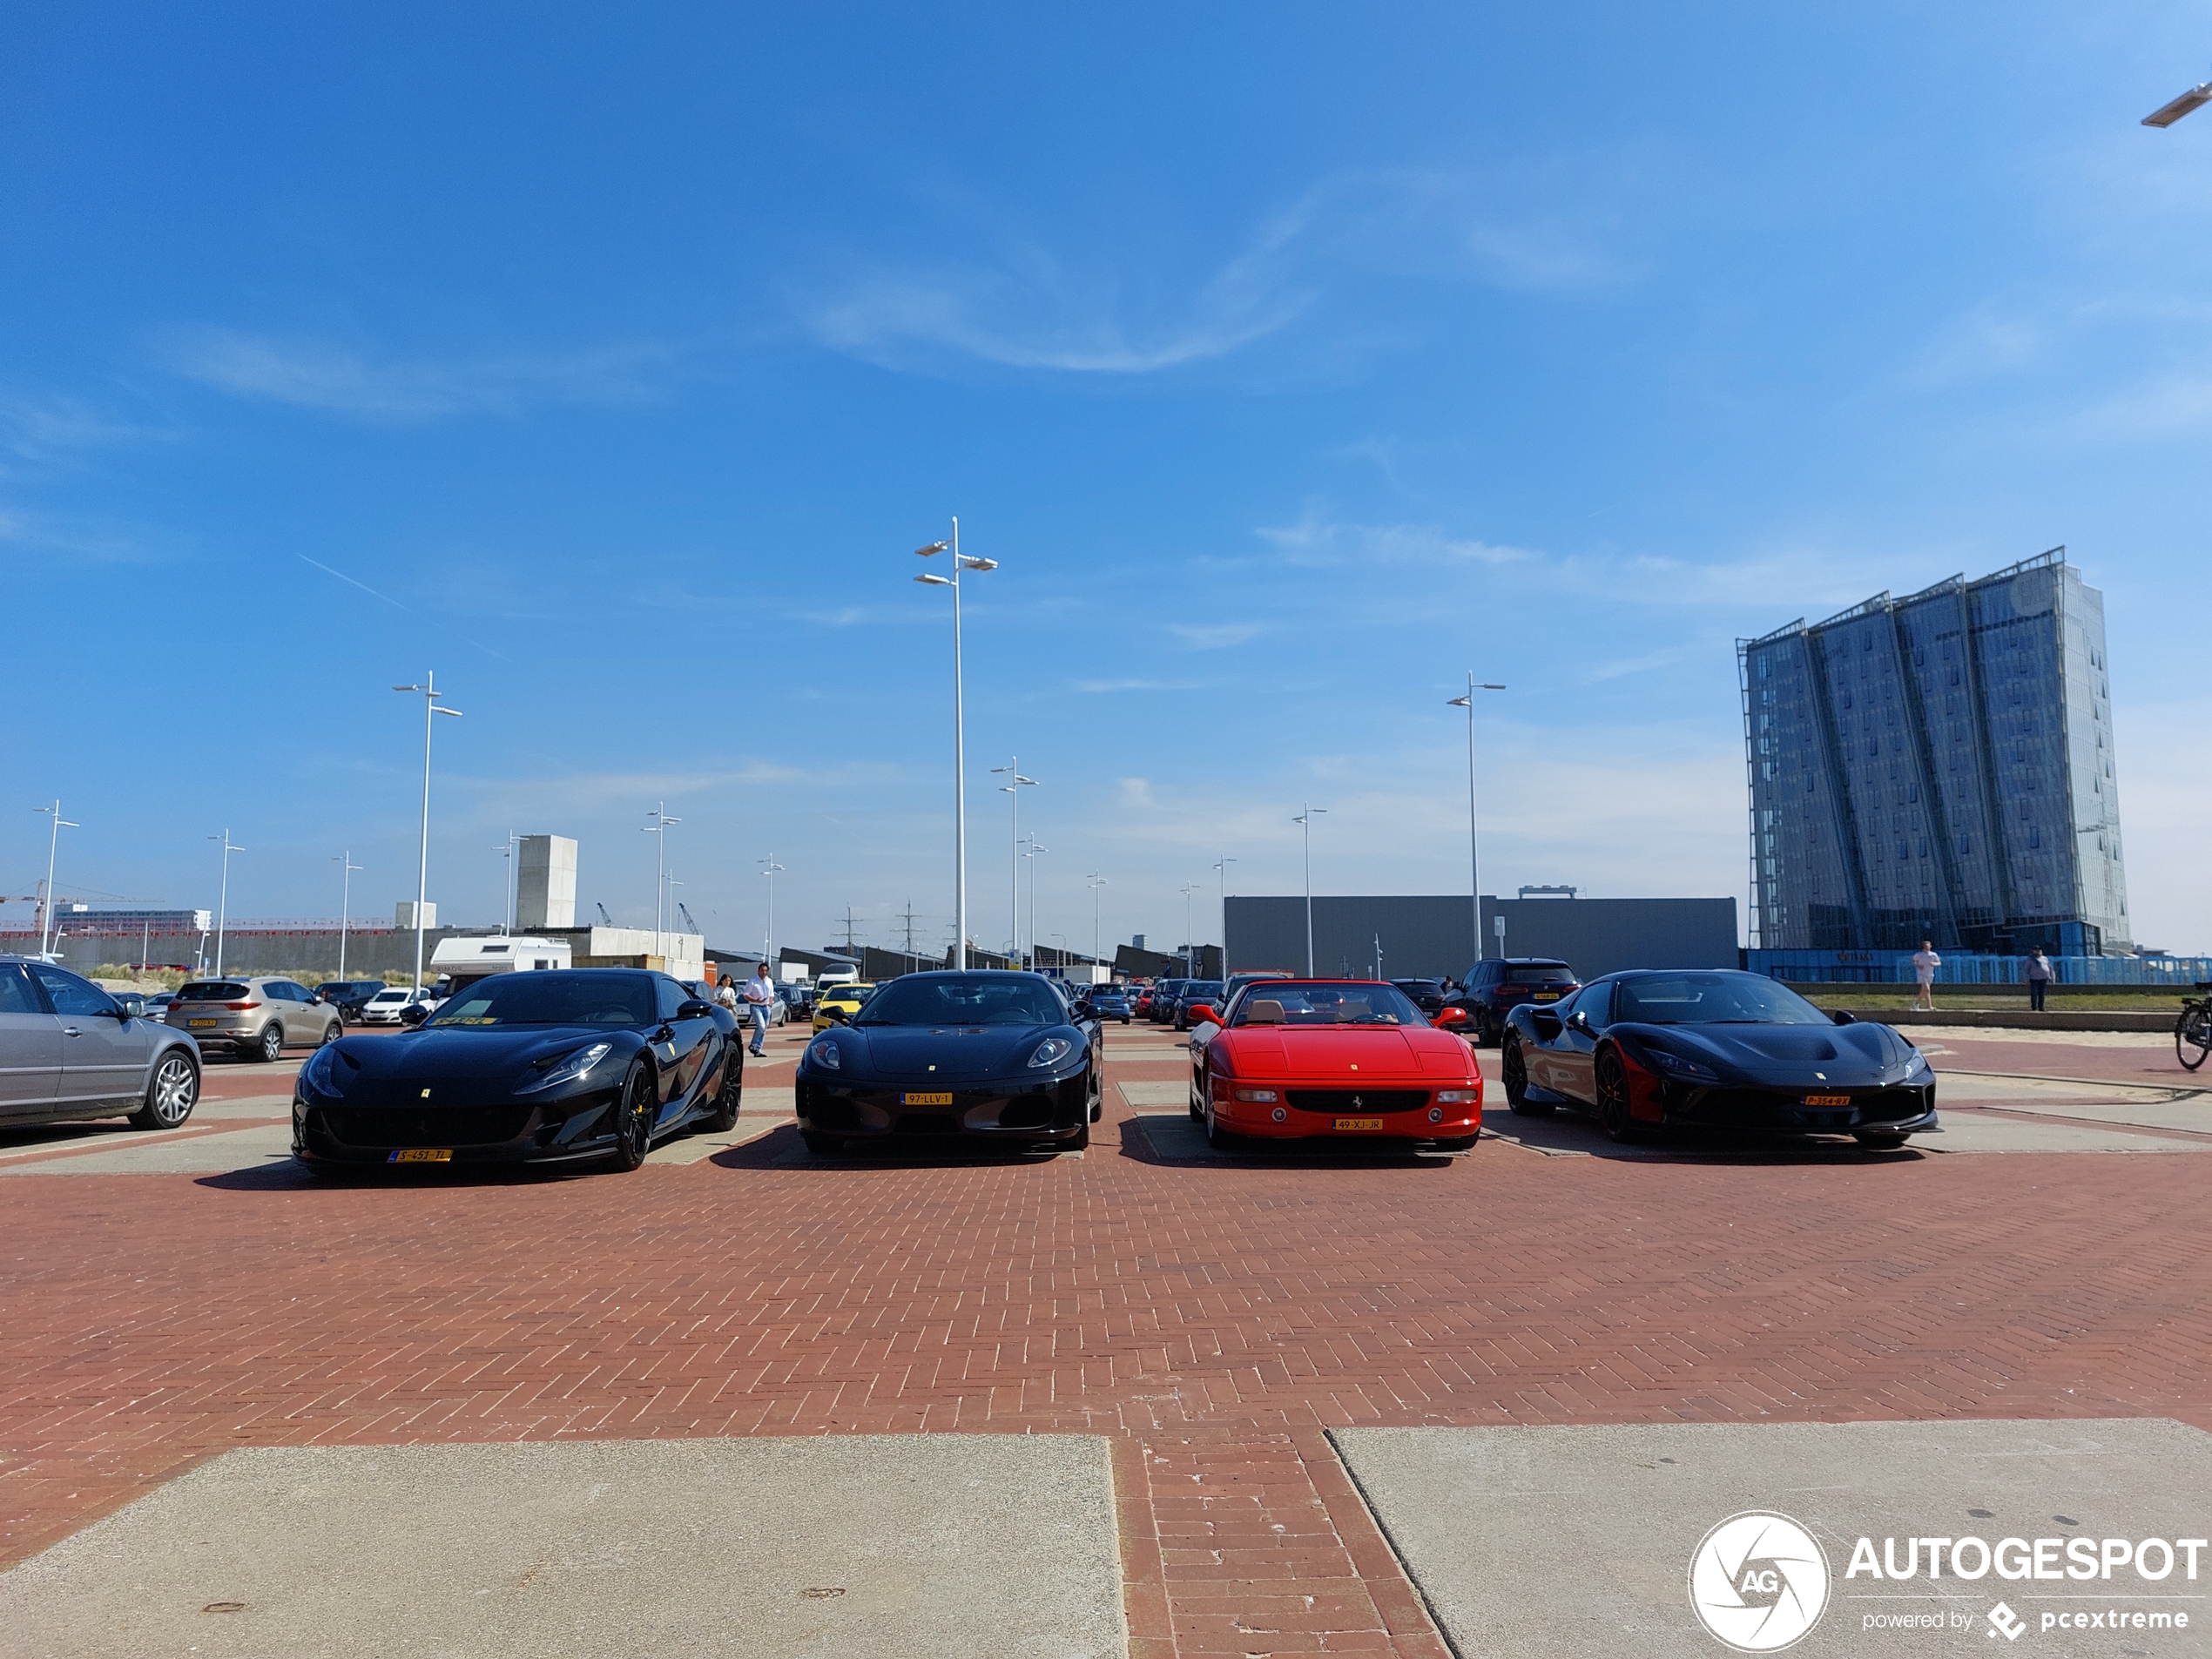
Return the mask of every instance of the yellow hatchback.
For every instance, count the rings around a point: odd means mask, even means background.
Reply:
[[[872,982],[823,986],[817,996],[813,1021],[813,1030],[819,1032],[853,1017],[876,988]]]

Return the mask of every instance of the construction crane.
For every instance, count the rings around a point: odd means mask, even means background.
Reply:
[[[607,911],[603,902],[595,901],[595,905],[603,924],[610,927],[615,927],[612,918]]]
[[[677,907],[678,913],[685,925],[686,931],[703,935],[704,931],[696,921],[683,901],[678,900]]]

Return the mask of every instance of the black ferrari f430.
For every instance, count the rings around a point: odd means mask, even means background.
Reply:
[[[1028,972],[944,972],[907,974],[884,984],[851,1021],[817,1035],[803,1054],[795,1079],[795,1111],[807,1148],[826,1156],[861,1143],[967,1143],[1035,1151],[1081,1150],[1103,1106],[1103,1064],[1100,1026],[1081,997],[1071,1002],[1050,980]]]
[[[1513,1008],[1501,1042],[1502,1082],[1513,1112],[1543,1116],[1565,1105],[1589,1111],[1615,1141],[1635,1141],[1666,1126],[1850,1135],[1869,1150],[1894,1150],[1913,1132],[1936,1128],[1935,1075],[1915,1045],[1888,1026],[1824,1013],[1796,992],[1764,976],[1737,970],[1629,971],[1595,980],[1557,1005]]]
[[[317,1172],[379,1164],[600,1162],[615,1170],[636,1169],[657,1139],[688,1127],[734,1128],[742,1094],[743,1050],[733,1016],[658,972],[615,968],[516,972],[486,977],[455,995],[416,1029],[395,1037],[348,1036],[318,1049],[300,1071],[293,1102],[293,1157]]]

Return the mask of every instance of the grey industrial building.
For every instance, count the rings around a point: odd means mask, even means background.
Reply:
[[[1732,897],[1703,899],[1541,897],[1480,899],[1482,949],[1477,950],[1474,910],[1466,894],[1442,896],[1316,896],[1312,901],[1314,971],[1369,976],[1379,968],[1385,977],[1460,978],[1480,955],[1546,956],[1568,961],[1585,979],[1629,968],[1736,968],[1740,961],[1737,900]],[[1231,897],[1226,902],[1228,970],[1278,968],[1303,973],[1306,966],[1306,901],[1302,896]]]
[[[1772,952],[1909,951],[1925,938],[1959,951],[2092,955],[2130,946],[2101,592],[2083,583],[2060,548],[1972,582],[1958,576],[1900,599],[1882,593],[1817,624],[1797,622],[1738,646],[1751,811],[1751,943],[1764,965]]]

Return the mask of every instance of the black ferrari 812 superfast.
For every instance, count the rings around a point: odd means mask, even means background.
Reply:
[[[817,1154],[833,1154],[858,1143],[965,1142],[1036,1151],[1081,1150],[1103,1104],[1101,1028],[1080,997],[1072,1004],[1048,978],[1026,972],[946,972],[907,974],[883,985],[851,1021],[817,1035],[802,1055],[795,1082],[795,1109],[806,1144]]]
[[[1900,1148],[1912,1132],[1936,1128],[1935,1075],[1915,1045],[1888,1026],[1824,1013],[1793,990],[1764,976],[1741,971],[1667,969],[1626,972],[1595,980],[1557,1005],[1514,1007],[1501,1042],[1503,1084],[1514,1113],[1546,1116],[1562,1104],[1588,1110],[1615,1141],[1637,1141],[1666,1126],[1850,1135],[1871,1150]]]
[[[395,1037],[351,1035],[318,1049],[300,1071],[293,1100],[293,1155],[317,1172],[379,1164],[601,1162],[616,1170],[636,1169],[657,1139],[690,1126],[734,1128],[742,1090],[743,1051],[733,1017],[660,972],[610,968],[516,972],[488,976],[457,994],[418,1028]]]

